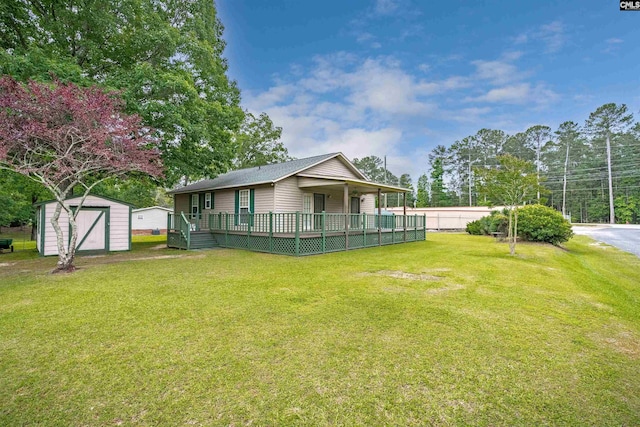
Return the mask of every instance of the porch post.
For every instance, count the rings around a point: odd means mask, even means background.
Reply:
[[[273,253],[273,213],[271,210],[269,213],[269,253]]]
[[[322,253],[326,253],[326,212],[324,209],[321,214],[322,228],[321,232],[322,240]],[[315,222],[315,217],[314,220]]]
[[[381,196],[381,190],[379,187],[377,192],[378,198],[378,241],[380,247],[381,243],[381,229],[382,213],[381,204],[382,203]]]
[[[345,221],[345,250],[349,250],[349,198],[348,183],[344,183],[343,200],[343,209]]]
[[[403,215],[404,235],[404,242],[408,241],[407,240],[407,226],[406,219],[407,214],[406,210],[407,206],[407,192],[403,193]]]
[[[298,256],[300,255],[300,211],[296,211],[295,214],[295,232],[294,249],[295,255]]]

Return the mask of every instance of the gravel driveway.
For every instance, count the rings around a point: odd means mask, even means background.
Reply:
[[[611,245],[623,250],[634,254],[640,257],[640,225],[603,225],[601,226],[574,226],[573,230],[576,235],[586,235],[594,239]]]

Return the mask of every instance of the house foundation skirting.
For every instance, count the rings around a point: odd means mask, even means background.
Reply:
[[[225,233],[213,232],[215,239],[220,247],[245,249],[253,251],[297,256],[318,254],[400,243],[416,241],[424,241],[426,237],[424,229],[415,229],[406,231],[406,239],[404,230],[388,230],[381,233],[364,234],[360,232],[342,233],[328,233],[323,236],[319,234],[315,235],[304,235],[297,238],[293,236],[271,236],[263,234],[250,235],[235,233]]]

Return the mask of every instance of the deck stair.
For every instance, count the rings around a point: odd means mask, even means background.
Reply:
[[[209,248],[218,247],[219,245],[217,241],[211,232],[207,230],[208,231],[191,232],[190,241],[190,249],[202,249]]]

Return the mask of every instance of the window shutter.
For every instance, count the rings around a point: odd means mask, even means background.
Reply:
[[[213,210],[215,207],[215,202],[214,204],[215,196],[215,192],[212,192],[211,195],[211,209]]]
[[[239,190],[235,190],[235,211],[234,220],[236,227],[239,223]]]
[[[253,221],[255,210],[255,191],[254,189],[250,189],[249,206],[250,218],[249,216],[251,225],[253,225]]]
[[[200,206],[199,211],[201,215],[204,214],[205,201],[205,195],[204,193],[200,193],[199,196],[199,204]]]

